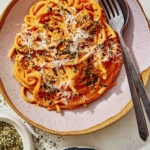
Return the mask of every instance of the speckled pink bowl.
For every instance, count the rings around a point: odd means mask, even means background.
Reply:
[[[20,31],[21,25],[23,22],[24,15],[28,13],[30,6],[36,1],[34,0],[27,1],[23,0],[13,0],[8,7],[4,13],[1,19],[0,26],[2,26],[0,33],[0,77],[2,82],[1,85],[1,92],[11,107],[24,119],[33,125],[47,132],[55,134],[68,135],[73,135],[84,134],[96,131],[105,127],[113,123],[124,116],[132,107],[131,97],[124,67],[122,67],[121,71],[117,79],[117,85],[110,90],[97,100],[92,103],[86,108],[81,108],[74,110],[65,110],[60,113],[53,111],[48,111],[44,108],[38,107],[28,103],[21,98],[20,91],[20,86],[18,82],[14,79],[12,70],[14,63],[10,60],[7,57],[8,52],[13,44],[15,34]],[[130,10],[130,17],[127,26],[124,31],[124,37],[125,41],[136,64],[138,64],[138,68],[140,72],[148,68],[150,64],[150,37],[148,24],[137,0],[127,0]],[[5,23],[3,22],[6,17]]]

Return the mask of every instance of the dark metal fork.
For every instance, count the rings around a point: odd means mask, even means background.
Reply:
[[[122,55],[124,60],[124,64],[126,71],[130,89],[131,94],[135,112],[138,128],[140,136],[144,141],[146,141],[149,135],[146,123],[140,100],[140,97],[141,97],[145,109],[149,120],[150,122],[150,103],[144,87],[131,57],[129,53],[129,50],[124,42],[122,35],[122,32],[128,20],[129,13],[128,6],[125,0],[98,0],[100,4],[103,8],[107,16],[108,21],[110,25],[118,34],[122,51]],[[124,11],[120,8],[125,8]]]

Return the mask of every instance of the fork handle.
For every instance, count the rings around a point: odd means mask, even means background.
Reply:
[[[149,134],[148,131],[145,119],[143,109],[142,111],[142,106],[140,101],[138,93],[139,92],[144,105],[149,119],[150,119],[150,104],[144,88],[142,83],[138,74],[131,58],[128,52],[128,49],[124,42],[121,33],[120,36],[120,42],[122,50],[122,54],[124,61],[124,63],[126,71],[129,84],[129,86],[131,93],[133,103],[136,117],[137,122],[140,136],[145,142],[147,139]],[[138,92],[137,91],[136,87],[138,88]],[[148,103],[148,107],[147,105]]]
[[[132,73],[133,78],[139,93],[141,98],[146,112],[149,120],[150,122],[150,102],[144,87],[143,85],[140,77],[134,64],[132,59],[131,58],[130,53],[129,55],[129,50],[126,46],[123,40],[123,37],[121,40],[121,44],[124,50],[125,56],[126,57],[130,67],[130,69]]]

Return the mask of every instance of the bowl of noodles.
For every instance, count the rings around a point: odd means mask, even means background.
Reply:
[[[64,0],[60,1],[56,0],[46,0],[37,1],[33,0],[26,2],[22,0],[10,2],[10,3],[4,12],[0,21],[1,33],[0,32],[1,48],[0,54],[1,60],[0,65],[0,69],[3,70],[0,74],[1,80],[1,86],[0,91],[11,107],[24,119],[33,125],[49,133],[65,135],[73,135],[84,134],[96,131],[109,125],[121,118],[132,108],[131,96],[124,68],[119,40],[117,35],[109,25],[106,20],[106,16],[101,6],[94,0],[78,0],[80,1]],[[141,73],[144,69],[144,80],[147,85],[149,72],[148,63],[149,55],[145,55],[148,51],[149,41],[148,43],[149,36],[146,31],[148,31],[148,26],[144,24],[146,30],[142,32],[143,40],[147,43],[140,45],[141,39],[138,32],[131,29],[140,27],[139,21],[131,22],[136,15],[136,11],[132,11],[128,24],[124,34],[125,40],[130,49],[132,47],[136,52],[132,52],[137,61]],[[146,23],[146,20],[140,8],[138,2],[134,7],[136,10],[141,12],[140,16]],[[140,52],[139,48],[143,48],[144,52]],[[135,4],[131,2],[129,6],[131,7]],[[133,40],[131,34],[135,34],[134,38]],[[7,64],[6,68],[2,67]],[[134,45],[138,45],[139,49]],[[133,46],[131,41],[133,41]]]

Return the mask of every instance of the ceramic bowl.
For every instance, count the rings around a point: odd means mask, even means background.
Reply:
[[[96,150],[96,149],[88,147],[78,146],[73,146],[75,147],[71,147],[60,149],[63,150]]]
[[[87,108],[81,107],[75,110],[63,110],[60,114],[55,111],[47,111],[47,109],[28,103],[21,97],[20,90],[21,86],[16,80],[13,75],[13,70],[14,62],[10,60],[7,56],[9,51],[12,47],[14,40],[15,35],[19,32],[22,26],[24,16],[29,13],[29,9],[35,2],[35,0],[11,0],[9,4],[3,13],[0,18],[0,79],[0,91],[7,102],[15,112],[19,115],[25,120],[37,128],[44,131],[52,134],[63,135],[80,135],[94,132],[104,128],[110,125],[120,119],[130,111],[133,105],[131,99],[130,89],[129,88],[125,70],[123,66],[116,80],[117,85],[112,88],[96,100],[89,104]],[[132,0],[127,0],[130,10],[130,14],[129,21],[125,29],[123,34],[125,42],[130,49],[130,53],[137,67],[138,63],[138,71],[141,72],[147,69],[146,74],[143,79],[147,85],[150,71],[149,67],[150,57],[150,37],[148,23],[137,0],[131,1]],[[141,76],[143,77],[143,73]]]
[[[6,122],[7,123],[13,126],[14,126],[14,127],[17,131],[21,137],[23,143],[24,149],[25,150],[31,150],[35,149],[33,147],[33,142],[32,137],[30,133],[24,124],[18,119],[10,115],[6,114],[0,114],[0,121]]]

